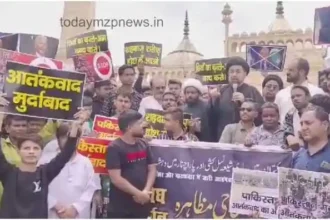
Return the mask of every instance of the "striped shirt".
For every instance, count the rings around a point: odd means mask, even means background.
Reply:
[[[115,93],[111,93],[109,97],[105,99],[103,105],[102,104],[101,115],[103,115],[109,117],[116,114],[114,103],[115,97],[116,99],[116,95]],[[132,93],[131,94],[131,103],[132,101],[131,109],[138,111],[140,103],[143,97],[142,95],[135,90],[133,89]]]
[[[174,138],[174,137],[167,134],[167,133],[163,133],[156,138],[156,139],[163,140],[176,140],[180,141],[178,140],[189,141],[193,141],[197,142],[199,141],[197,137],[193,134],[189,133],[185,133],[181,135],[175,139]]]

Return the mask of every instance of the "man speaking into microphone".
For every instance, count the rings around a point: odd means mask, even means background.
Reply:
[[[251,101],[261,105],[265,102],[259,91],[253,86],[244,83],[244,81],[249,72],[250,68],[247,62],[243,58],[239,57],[232,57],[227,61],[225,70],[229,80],[229,84],[222,87],[220,92],[214,90],[210,92],[211,112],[213,121],[217,121],[211,125],[213,130],[215,130],[218,136],[217,135],[218,141],[225,126],[234,123],[238,123],[240,119],[239,114],[241,104],[245,101]],[[257,127],[259,125],[258,121],[255,121]]]

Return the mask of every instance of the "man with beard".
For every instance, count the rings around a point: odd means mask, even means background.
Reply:
[[[314,107],[314,109],[305,111],[301,117],[301,135],[305,142],[305,146],[300,149],[297,153],[293,159],[293,168],[303,170],[309,171],[326,173],[330,173],[330,149],[328,137],[329,121],[329,115],[322,108],[318,107]]]
[[[229,84],[222,87],[220,93],[214,88],[210,93],[211,101],[212,105],[210,118],[211,116],[213,124],[212,123],[212,128],[216,133],[218,141],[222,133],[225,126],[234,123],[238,123],[240,119],[239,112],[241,104],[245,101],[252,101],[260,106],[265,102],[259,91],[253,86],[244,83],[245,78],[249,72],[249,66],[243,58],[239,57],[231,57],[227,63],[225,70],[228,75],[229,80]],[[255,123],[257,126],[261,123],[256,119]]]
[[[147,142],[142,139],[144,132],[144,123],[142,115],[135,111],[129,110],[119,116],[118,122],[120,130],[124,133],[122,136],[111,143],[107,149],[106,158],[106,162],[111,182],[109,209],[108,218],[148,218],[151,210],[150,195],[156,176],[156,161]]]
[[[289,86],[284,89],[283,89],[277,93],[276,97],[275,102],[278,106],[280,111],[280,122],[283,123],[286,115],[290,109],[294,107],[291,100],[291,91],[293,86],[296,85],[301,85],[307,87],[311,95],[312,96],[316,94],[324,94],[323,90],[320,88],[312,84],[307,81],[307,76],[309,72],[310,69],[309,64],[307,60],[302,58],[299,58],[294,60],[288,65],[287,72],[287,82],[291,83],[293,84]]]
[[[209,107],[207,103],[201,100],[201,97],[203,89],[203,85],[197,79],[189,78],[183,84],[183,90],[185,97],[185,103],[183,107],[183,112],[187,113],[192,115],[192,122],[194,129],[196,135],[200,141],[211,142],[209,122]]]
[[[300,143],[301,141],[299,136],[300,124],[300,118],[303,112],[305,111],[309,104],[310,96],[309,90],[306,87],[297,85],[292,88],[291,93],[291,98],[294,106],[286,115],[284,125],[284,129],[285,131],[284,136],[285,140],[288,144],[288,146],[295,149],[299,149]]]
[[[163,109],[166,110],[171,107],[177,107],[178,105],[177,100],[177,96],[173,93],[169,91],[167,91],[163,94],[162,105]]]
[[[166,87],[166,79],[161,77],[156,78],[155,76],[150,82],[150,84],[152,92],[152,96],[147,97],[143,98],[140,104],[140,107],[138,111],[140,114],[144,116],[146,112],[147,109],[162,110],[163,110],[162,105],[162,101],[163,95],[165,91]]]
[[[162,134],[156,139],[167,140],[177,140],[194,141],[198,141],[198,138],[194,135],[190,133],[186,133],[184,130],[183,119],[184,121],[183,111],[179,108],[175,107],[171,107],[165,111],[164,116],[164,120],[165,122],[164,127],[166,131],[167,132]]]
[[[244,144],[246,136],[255,128],[254,121],[258,114],[258,109],[255,103],[249,102],[250,101],[245,101],[242,105],[240,109],[240,122],[234,124],[230,124],[226,126],[223,132],[219,141],[220,143],[237,144]]]

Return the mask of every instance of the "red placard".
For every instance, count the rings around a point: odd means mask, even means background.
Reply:
[[[52,69],[59,69],[59,70],[63,69],[63,62],[61,61],[56,60],[44,57],[39,57],[32,55],[21,53],[16,51],[12,51],[3,49],[0,48],[0,73],[3,73],[2,74],[6,72],[6,67],[7,61],[12,61],[21,63],[29,65],[47,68]]]
[[[98,135],[97,137],[99,138],[113,140],[117,138],[122,136],[122,133],[119,128],[118,123],[118,119],[114,118],[107,117],[99,115],[96,115],[94,119],[93,127],[93,131],[95,131]]]
[[[109,145],[111,142],[110,140],[106,140],[102,139],[87,137],[81,137],[79,143],[77,150],[79,153],[89,158],[94,168],[95,173],[103,174],[107,174],[105,154],[106,154],[106,150]]]
[[[73,57],[74,67],[75,65],[75,70],[78,72],[85,73],[87,77],[87,82],[91,82],[107,80],[110,79],[111,76],[113,72],[113,67],[111,55],[110,51],[105,51],[107,52],[100,52],[91,54],[87,54],[76,56]]]

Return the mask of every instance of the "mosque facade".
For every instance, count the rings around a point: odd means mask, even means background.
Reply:
[[[222,12],[223,18],[225,38],[224,45],[226,57],[235,56],[240,56],[246,58],[246,44],[271,45],[286,45],[287,47],[285,66],[293,59],[297,57],[302,57],[308,60],[310,64],[310,68],[309,81],[316,84],[318,79],[318,71],[324,68],[325,49],[319,46],[313,45],[313,32],[312,28],[293,30],[288,21],[285,19],[283,3],[279,1],[276,8],[275,19],[270,25],[267,31],[263,31],[259,33],[244,33],[230,35],[230,24],[233,22],[231,16],[233,12],[227,2]],[[186,78],[195,76],[194,65],[197,60],[213,58],[215,57],[204,57],[196,48],[189,38],[189,25],[188,14],[186,11],[183,32],[183,37],[177,48],[162,58],[161,63],[161,67],[145,67],[145,73],[144,84],[147,84],[151,77],[158,76],[165,76],[169,78],[182,80]],[[64,18],[69,18],[77,16],[77,8],[86,8],[87,13],[81,15],[87,19],[95,18],[95,2],[65,2]],[[65,60],[64,56],[65,52],[65,40],[68,38],[78,34],[77,29],[67,30],[67,27],[62,28],[58,58],[65,61],[67,65],[72,66],[72,62]],[[253,85],[260,89],[263,77],[259,71],[251,70],[246,80],[246,82]],[[286,81],[285,71],[278,73],[282,78],[285,83]],[[117,73],[119,66],[115,66],[115,73]],[[78,30],[81,32],[84,30]]]

